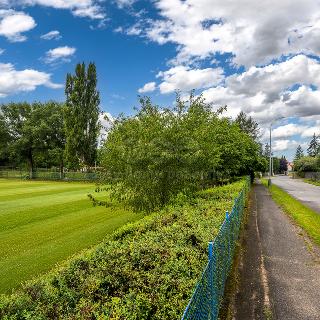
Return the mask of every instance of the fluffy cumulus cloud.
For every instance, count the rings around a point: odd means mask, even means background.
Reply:
[[[285,151],[289,149],[294,149],[298,147],[299,143],[298,141],[294,140],[284,139],[280,139],[282,140],[275,140],[272,148],[274,152],[281,152]]]
[[[75,53],[76,52],[76,48],[67,46],[61,46],[63,47],[58,47],[50,50],[46,52],[46,57],[45,55],[44,61],[47,63],[68,62],[69,62],[71,58]]]
[[[148,82],[150,83],[146,83],[143,87],[138,90],[139,93],[145,93],[152,92],[156,90],[156,83],[154,82]]]
[[[32,17],[27,14],[23,12],[12,10],[0,9],[0,36],[6,37],[9,41],[14,42],[21,42],[26,40],[27,38],[24,33],[31,30],[36,27],[36,23]]]
[[[212,86],[216,86],[224,80],[223,69],[219,68],[193,69],[189,67],[183,66],[176,66],[166,71],[158,73],[157,78],[161,78],[161,82],[159,86],[160,92],[165,94],[167,93],[171,93],[177,90],[185,91],[189,91],[193,89],[208,88]]]
[[[0,6],[12,7],[15,6],[31,6],[38,5],[60,9],[66,9],[71,11],[73,15],[81,17],[87,17],[91,19],[104,19],[106,16],[100,0],[13,0],[11,1],[5,0],[0,1]]]
[[[45,34],[41,35],[41,37],[40,38],[44,40],[57,40],[61,39],[61,35],[59,31],[57,30],[53,30]]]
[[[312,59],[302,55],[298,55],[286,61],[261,67],[252,67],[241,74],[232,75],[226,78],[224,86],[218,86],[210,88],[204,91],[205,97],[211,102],[218,104],[228,104],[231,117],[238,112],[240,108],[261,122],[269,122],[273,119],[284,117],[306,117],[314,115],[320,115],[320,91],[314,89],[320,86],[320,64],[316,59]]]
[[[20,70],[16,70],[13,65],[9,63],[7,64],[0,63],[0,97],[5,97],[9,95],[21,92],[33,91],[37,87],[42,85],[51,88],[55,89],[62,88],[63,85],[52,83],[50,74],[31,69]]]
[[[170,42],[178,45],[178,51],[177,62],[186,61],[194,57],[201,58],[209,57],[217,53],[232,53],[234,64],[249,66],[267,63],[284,55],[303,53],[319,55],[320,51],[319,39],[320,33],[320,5],[318,0],[281,0],[259,1],[253,0],[231,1],[209,0],[157,0],[155,3],[161,18],[145,21],[140,28],[144,30],[143,34],[151,40],[162,44]]]

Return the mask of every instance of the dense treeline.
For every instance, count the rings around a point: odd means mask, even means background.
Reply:
[[[110,187],[113,198],[123,201],[137,209],[152,210],[163,207],[180,193],[189,194],[204,188],[224,182],[241,175],[251,174],[255,171],[264,171],[267,163],[262,154],[260,145],[257,141],[259,137],[259,125],[242,111],[234,121],[224,116],[225,106],[216,111],[201,97],[195,97],[192,92],[189,101],[183,101],[178,95],[176,106],[172,108],[164,108],[154,105],[149,98],[140,98],[141,107],[131,116],[120,116],[113,122],[105,143],[99,151],[100,166],[104,167],[104,183]],[[0,142],[0,165],[27,165],[32,179],[35,167],[59,167],[62,174],[64,168],[75,169],[89,168],[95,164],[98,152],[97,145],[100,128],[98,120],[100,99],[97,89],[97,78],[95,65],[91,63],[87,67],[83,64],[77,64],[74,75],[68,74],[65,87],[66,99],[65,103],[50,102],[44,103],[12,103],[1,106],[0,119],[0,131],[2,135]]]
[[[261,155],[260,146],[246,130],[251,128],[250,123],[251,119],[242,114],[241,125],[237,122],[223,116],[224,107],[214,112],[211,105],[207,104],[203,98],[191,96],[188,102],[182,101],[178,95],[176,106],[172,108],[162,108],[153,104],[149,98],[140,99],[141,106],[134,115],[129,117],[121,116],[115,120],[102,149],[101,163],[107,170],[103,181],[110,186],[112,196],[117,200],[124,201],[138,209],[152,210],[161,207],[172,200],[180,193],[187,194],[216,184],[224,180],[226,181],[234,177],[244,175],[256,170],[265,171],[266,161]]]
[[[99,112],[99,94],[96,89],[96,72],[95,65],[90,63],[87,70],[84,64],[78,64],[74,75],[67,74],[66,89],[66,103],[60,103],[52,101],[44,103],[37,102],[33,103],[16,103],[2,104],[0,112],[0,165],[21,166],[27,166],[30,171],[30,179],[33,175],[34,167],[58,167],[62,173],[64,167],[76,169],[93,166],[97,157],[97,143],[100,126],[98,122]]]
[[[55,166],[63,168],[63,157],[65,141],[65,137],[63,121],[63,105],[52,101],[47,103],[12,103],[1,106],[0,125],[5,137],[1,142],[1,164],[17,166],[23,164],[27,164],[32,173],[35,166],[48,167]]]

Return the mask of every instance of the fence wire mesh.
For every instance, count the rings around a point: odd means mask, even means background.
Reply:
[[[65,171],[61,173],[59,170],[41,169],[35,169],[32,174],[32,179],[45,180],[53,180],[76,181],[94,181],[98,180],[100,176],[100,172],[92,172],[70,171]],[[0,178],[15,179],[31,179],[30,175],[30,171],[26,169],[14,168],[0,168]]]
[[[191,299],[182,317],[182,320],[214,320],[218,319],[219,309],[224,292],[226,280],[231,268],[237,240],[238,239],[245,206],[246,198],[250,185],[250,179],[247,178],[245,186],[238,196],[235,200],[231,212],[226,212],[226,217],[214,241],[209,243],[208,253],[209,257],[208,262],[195,289]]]

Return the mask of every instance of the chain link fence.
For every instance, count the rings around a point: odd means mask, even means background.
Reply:
[[[195,289],[191,299],[182,317],[182,320],[214,320],[218,319],[220,305],[224,294],[226,280],[231,269],[237,240],[239,236],[240,229],[243,218],[244,210],[246,199],[250,186],[250,179],[247,178],[245,186],[238,196],[235,200],[231,212],[226,212],[226,217],[214,241],[209,242],[208,251],[208,262]]]
[[[93,172],[71,171],[67,171],[61,172],[59,170],[45,169],[40,168],[33,171],[32,175],[32,179],[39,180],[50,180],[73,181],[94,181],[98,180],[100,176],[100,172],[97,171]],[[27,169],[19,168],[14,168],[0,167],[0,178],[14,179],[18,179],[27,180],[31,178],[30,173]]]

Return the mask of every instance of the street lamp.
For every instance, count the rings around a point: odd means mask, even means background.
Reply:
[[[270,127],[270,140],[269,157],[269,172],[268,187],[272,186],[271,185],[271,179],[273,163],[272,162],[272,127],[273,123],[284,118],[286,118],[282,116],[282,117],[276,119],[272,121],[271,120]]]

